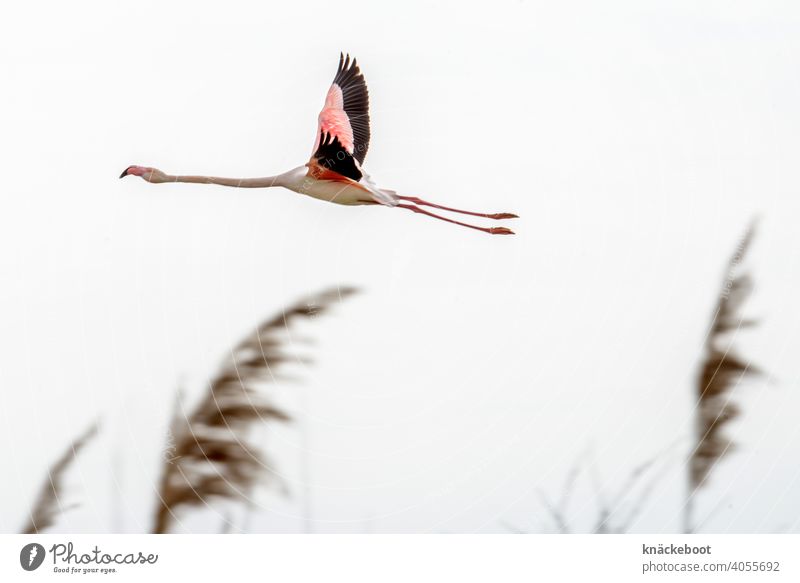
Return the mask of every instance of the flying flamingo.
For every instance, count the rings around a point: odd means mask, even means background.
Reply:
[[[324,106],[318,118],[318,129],[311,159],[307,164],[275,176],[258,178],[227,178],[204,176],[172,176],[152,167],[130,166],[121,174],[120,178],[130,175],[138,176],[151,183],[175,182],[213,184],[232,187],[253,188],[282,187],[314,198],[345,205],[377,204],[405,209],[445,221],[492,234],[508,235],[514,232],[505,227],[483,227],[465,223],[430,212],[420,207],[425,206],[446,211],[490,219],[510,219],[518,216],[510,213],[479,213],[442,206],[414,197],[398,195],[395,191],[378,187],[362,169],[370,139],[368,90],[363,76],[355,60],[341,54],[337,73],[327,94]]]

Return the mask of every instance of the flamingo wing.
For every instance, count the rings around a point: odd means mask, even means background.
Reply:
[[[321,131],[318,136],[316,149],[309,163],[309,174],[315,178],[320,179],[345,181],[349,179],[356,182],[360,181],[364,175],[357,161],[347,150],[337,135]]]
[[[349,55],[340,54],[338,70],[326,97],[325,103],[319,115],[317,136],[314,148],[314,158],[319,154],[319,149],[325,145],[325,135],[331,135],[331,141],[335,138],[345,153],[356,160],[359,166],[363,163],[368,150],[370,137],[369,116],[369,97],[366,83],[355,59],[351,59]]]
[[[333,82],[327,94],[325,104],[319,115],[319,124],[313,153],[308,165],[308,175],[316,179],[353,184],[367,192],[374,202],[394,207],[399,202],[394,191],[378,188],[361,167],[367,152],[370,138],[369,115],[369,98],[366,84],[355,59],[351,60],[349,55],[340,54],[339,66]]]

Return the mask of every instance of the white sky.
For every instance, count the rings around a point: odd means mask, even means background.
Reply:
[[[504,521],[532,531],[552,530],[536,490],[555,498],[575,458],[590,448],[604,488],[617,488],[636,464],[678,439],[688,446],[695,368],[724,264],[752,215],[761,214],[760,232],[749,260],[758,286],[746,312],[764,321],[739,339],[740,350],[771,374],[736,391],[744,416],[727,430],[740,446],[716,471],[697,508],[708,532],[800,531],[798,309],[798,176],[800,12],[792,2],[512,2],[462,3],[193,3],[183,10],[156,2],[29,3],[0,9],[2,211],[0,215],[0,432],[5,462],[0,488],[0,532],[18,530],[47,466],[93,418],[102,417],[104,430],[68,476],[68,500],[84,503],[58,523],[61,531],[140,531],[148,529],[166,420],[177,385],[197,396],[227,349],[261,319],[304,294],[338,283],[361,286],[365,292],[297,331],[314,338],[315,366],[294,372],[305,382],[274,387],[276,398],[296,414],[299,423],[266,431],[263,441],[293,493],[287,499],[264,491],[250,529],[273,532],[457,532],[502,531]],[[342,50],[357,56],[370,88],[373,136],[365,168],[382,186],[468,209],[518,212],[517,237],[491,237],[395,209],[338,207],[279,190],[243,191],[193,185],[152,185],[116,177],[129,164],[153,165],[168,172],[244,176],[272,175],[306,162],[313,144],[316,118]],[[678,528],[684,473],[678,454],[632,531],[671,532]],[[576,529],[586,529],[595,511],[591,485],[582,479],[569,513]],[[219,530],[220,514],[212,510],[185,521],[188,530]],[[303,484],[302,459],[310,469],[311,484]],[[306,501],[314,524],[303,522]]]

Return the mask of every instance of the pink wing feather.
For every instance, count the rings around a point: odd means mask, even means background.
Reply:
[[[341,54],[337,73],[327,94],[324,106],[319,115],[317,136],[314,147],[316,153],[320,146],[321,136],[326,135],[337,138],[342,147],[362,165],[369,146],[370,135],[369,120],[369,98],[366,83],[354,58],[351,62],[350,56]]]
[[[330,88],[326,97],[325,105],[319,116],[319,120],[318,135],[324,132],[336,136],[347,151],[352,154],[354,150],[354,141],[353,130],[348,117],[344,109],[342,91],[338,85],[333,84]]]

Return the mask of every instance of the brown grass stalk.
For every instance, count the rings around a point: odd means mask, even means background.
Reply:
[[[29,522],[21,529],[21,534],[39,534],[54,524],[57,517],[65,512],[79,505],[75,504],[64,506],[63,482],[64,476],[67,470],[83,448],[98,432],[98,424],[94,423],[81,435],[72,442],[48,470],[47,477],[42,485],[39,495],[29,516]]]
[[[694,447],[688,462],[688,495],[684,510],[684,531],[693,532],[693,511],[694,499],[698,491],[706,485],[714,468],[725,455],[730,452],[734,445],[723,433],[724,426],[742,413],[739,408],[732,400],[734,389],[747,377],[761,373],[749,361],[736,353],[733,346],[736,335],[741,329],[755,325],[757,321],[745,319],[740,315],[741,308],[753,290],[753,280],[749,273],[742,269],[742,264],[755,234],[755,222],[753,220],[728,264],[721,292],[714,311],[705,346],[705,356],[700,366],[696,387],[695,428]]]
[[[623,484],[609,496],[604,493],[600,478],[596,472],[593,459],[589,451],[578,457],[567,475],[558,502],[552,502],[540,489],[539,498],[556,530],[563,535],[573,532],[568,519],[568,506],[582,473],[588,473],[596,500],[597,513],[591,532],[595,534],[622,533],[627,532],[644,510],[653,492],[670,467],[671,454],[676,444],[673,444],[642,462],[631,470]],[[523,531],[505,523],[507,528],[519,532]]]
[[[264,322],[232,349],[229,357],[209,384],[208,391],[189,415],[175,413],[171,426],[169,444],[158,491],[158,499],[153,531],[157,533],[167,533],[180,508],[206,506],[211,498],[248,502],[253,488],[262,480],[274,475],[267,458],[249,437],[249,430],[258,423],[285,422],[291,420],[288,414],[276,406],[257,390],[258,386],[275,379],[282,364],[295,358],[284,353],[281,335],[294,320],[314,318],[357,290],[351,288],[336,288],[327,290],[298,302]]]

